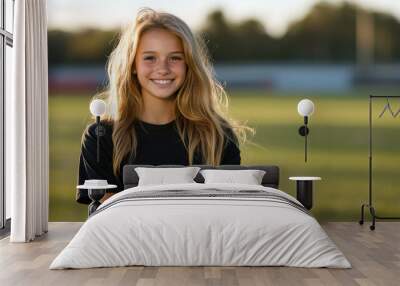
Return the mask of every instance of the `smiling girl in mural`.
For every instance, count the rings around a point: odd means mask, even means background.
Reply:
[[[100,148],[101,157],[100,164],[96,160],[96,124],[89,125],[83,134],[79,170],[79,184],[83,184],[86,179],[106,179],[109,183],[119,186],[114,192],[123,191],[122,169],[125,164],[178,165],[205,164],[214,166],[241,163],[239,143],[245,143],[247,131],[254,132],[251,128],[237,122],[227,116],[228,101],[224,89],[215,78],[203,40],[194,36],[187,24],[177,17],[168,13],[157,12],[148,8],[139,11],[135,22],[128,26],[121,36],[119,43],[110,56],[108,64],[109,85],[105,91],[96,97],[105,98],[107,103],[107,112],[102,118],[102,124],[105,128],[105,135],[101,137]],[[85,190],[77,190],[77,202],[88,204],[90,201]],[[102,202],[113,194],[107,193]]]

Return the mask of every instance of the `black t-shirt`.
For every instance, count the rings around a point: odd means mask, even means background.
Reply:
[[[104,136],[100,136],[100,162],[97,164],[97,148],[96,125],[95,123],[89,126],[85,133],[81,148],[81,152],[79,164],[79,176],[78,181],[79,185],[83,184],[86,179],[103,179],[107,180],[109,184],[114,184],[118,186],[113,192],[123,191],[122,170],[123,166],[127,164],[168,165],[188,165],[188,154],[178,133],[176,126],[175,121],[165,124],[160,125],[152,124],[141,121],[138,121],[134,124],[137,138],[137,149],[135,158],[130,158],[130,154],[121,162],[119,175],[117,178],[113,172],[113,153],[112,130],[112,124],[102,122],[105,132]],[[226,136],[225,140],[224,149],[221,160],[221,165],[240,165],[241,159],[236,137],[233,134],[232,130],[228,130],[229,137],[233,138],[234,142]],[[76,195],[77,202],[87,204],[91,202],[87,194],[87,190],[82,190],[78,189]],[[193,164],[204,164],[201,154],[195,152]]]

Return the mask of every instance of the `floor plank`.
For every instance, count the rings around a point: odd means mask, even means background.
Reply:
[[[400,272],[400,222],[378,222],[376,231],[370,231],[367,225],[361,226],[354,222],[332,222],[322,224],[323,228],[343,252],[352,264],[353,269],[316,269],[281,267],[143,267],[143,266],[52,271],[48,269],[51,262],[66,245],[80,228],[83,223],[59,222],[49,223],[49,232],[31,243],[9,243],[9,237],[0,240],[0,286],[33,285],[110,285],[163,286],[197,285],[201,286],[216,285],[242,286],[253,285],[257,286],[272,285],[366,285],[399,285],[397,279]]]

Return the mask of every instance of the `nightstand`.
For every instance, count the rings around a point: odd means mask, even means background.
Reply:
[[[296,181],[296,196],[297,200],[303,204],[306,209],[311,210],[313,206],[313,181],[321,180],[321,178],[319,177],[289,177],[289,181],[290,180]]]
[[[88,196],[92,201],[88,207],[88,216],[90,216],[93,212],[97,211],[96,210],[100,205],[101,204],[100,201],[105,194],[106,193],[106,189],[88,189]]]
[[[88,190],[88,196],[92,201],[88,207],[88,213],[89,217],[100,205],[100,201],[107,191],[108,190],[117,188],[117,185],[111,185],[107,183],[107,180],[103,180],[94,179],[90,180],[85,180],[85,181],[84,185],[80,185],[76,187],[79,189],[84,189]]]

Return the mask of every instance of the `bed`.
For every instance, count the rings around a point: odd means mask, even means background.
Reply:
[[[325,232],[311,213],[294,198],[288,194],[279,190],[279,168],[275,166],[220,166],[216,169],[231,170],[247,170],[256,169],[265,171],[260,185],[229,183],[204,183],[204,179],[199,172],[192,183],[143,186],[138,185],[139,179],[136,167],[153,167],[151,166],[126,165],[123,171],[124,190],[108,199],[90,216],[70,242],[52,262],[50,269],[113,267],[137,265],[152,266],[273,266],[351,268],[350,263]],[[214,169],[210,166],[199,166],[200,170]],[[161,166],[167,168],[184,166]]]

